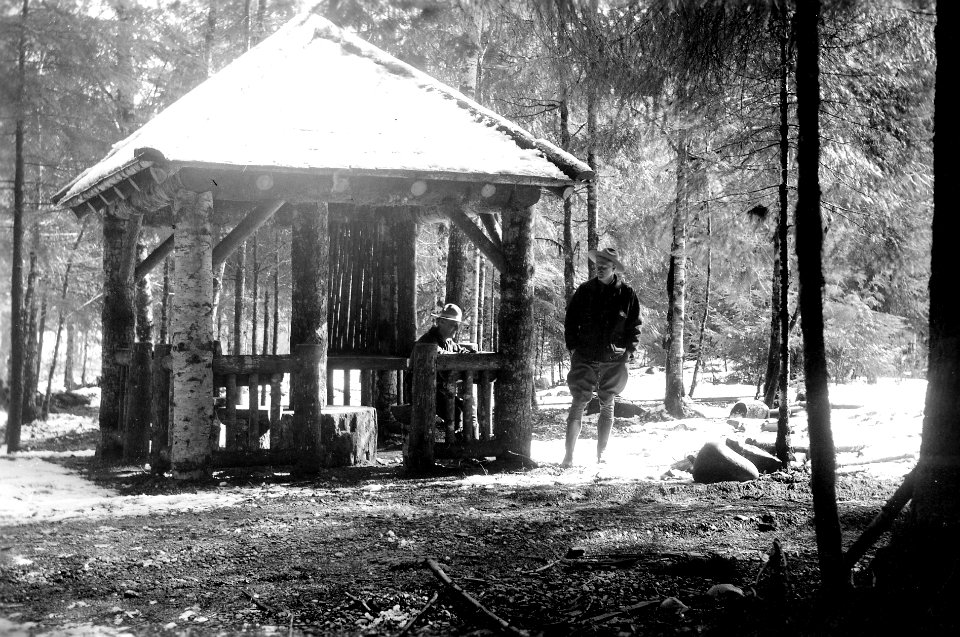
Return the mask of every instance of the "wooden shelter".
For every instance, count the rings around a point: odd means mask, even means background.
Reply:
[[[122,437],[144,419],[152,420],[154,455],[167,448],[175,477],[192,477],[208,470],[215,450],[211,437],[217,387],[226,388],[227,450],[259,458],[292,454],[303,468],[337,464],[346,421],[360,412],[328,405],[328,375],[334,369],[361,369],[380,374],[402,369],[410,378],[411,423],[405,434],[405,463],[412,469],[432,464],[436,453],[495,455],[509,451],[528,456],[532,436],[530,397],[534,381],[532,210],[545,189],[561,197],[594,176],[588,165],[324,19],[317,8],[308,10],[170,106],[57,193],[54,202],[77,213],[103,215],[103,353],[100,452],[107,461],[128,453]],[[499,352],[438,358],[432,348],[412,347],[416,336],[416,237],[421,224],[442,219],[457,225],[500,272],[501,299]],[[221,355],[213,343],[213,270],[265,221],[277,213],[293,225],[291,354],[282,356]],[[434,386],[437,368],[462,372],[469,383],[478,382],[480,424],[463,443],[434,450]],[[170,254],[175,267],[170,346],[134,342],[133,285]],[[271,387],[271,450],[255,449],[260,409],[247,409],[246,420],[236,407],[237,388],[247,385],[254,396],[261,385]],[[138,263],[135,244],[143,226],[172,227],[171,235]],[[283,407],[278,397],[284,374],[289,378],[290,405]],[[153,370],[152,399],[142,398],[143,375]],[[232,228],[219,243],[213,240],[213,224]],[[154,405],[147,417],[133,414],[146,401]],[[363,266],[376,254],[376,267]]]

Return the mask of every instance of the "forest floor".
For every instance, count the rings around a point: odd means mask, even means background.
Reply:
[[[878,634],[884,614],[867,601],[838,608],[817,598],[818,571],[808,467],[800,453],[793,469],[741,483],[695,484],[683,467],[684,459],[712,439],[774,436],[761,421],[729,420],[730,397],[753,394],[753,388],[705,385],[697,416],[668,419],[653,401],[641,416],[616,420],[607,464],[593,461],[596,416],[586,418],[575,467],[561,469],[565,391],[557,388],[541,392],[532,455],[540,466],[523,470],[490,463],[448,463],[429,476],[406,476],[397,446],[382,448],[373,466],[333,470],[302,480],[282,468],[224,470],[203,483],[176,484],[137,466],[100,471],[91,458],[97,435],[94,408],[24,427],[25,453],[0,457],[0,635],[400,635],[494,634],[567,635],[759,635]],[[914,465],[922,419],[924,382],[882,382],[842,397],[854,388],[837,386],[833,422],[840,453],[837,496],[845,547],[855,540]],[[663,375],[637,372],[625,397],[640,402],[646,385],[662,387]],[[439,579],[441,571],[490,613],[477,612]],[[871,590],[870,551],[853,578],[858,590]],[[792,416],[795,445],[805,445],[805,415]],[[768,560],[777,540],[785,560]]]

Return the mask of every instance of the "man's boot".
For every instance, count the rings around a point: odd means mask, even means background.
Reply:
[[[568,420],[566,432],[565,455],[563,460],[561,466],[566,468],[572,466],[573,462],[573,454],[575,446],[581,430],[581,424],[580,420]]]
[[[603,463],[603,454],[607,446],[613,423],[614,406],[614,402],[612,399],[609,404],[601,404],[600,409],[597,426],[598,431],[597,452],[597,459],[598,463]]]

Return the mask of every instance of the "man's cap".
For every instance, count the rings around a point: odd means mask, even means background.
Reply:
[[[457,304],[449,303],[444,305],[439,313],[434,313],[430,316],[437,318],[445,319],[459,323],[463,321],[463,313],[461,309]]]
[[[588,251],[588,258],[592,261],[596,262],[597,258],[602,258],[614,263],[618,269],[622,270],[625,268],[619,259],[618,250],[614,247],[606,247],[600,250],[592,250]]]

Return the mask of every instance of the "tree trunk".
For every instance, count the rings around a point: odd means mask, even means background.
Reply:
[[[75,320],[71,319],[66,326],[67,333],[64,370],[64,387],[66,391],[72,391],[77,388],[77,384],[74,378],[74,374],[76,351],[77,346],[76,339],[77,326]]]
[[[703,302],[704,306],[699,329],[697,352],[697,357],[695,363],[689,392],[689,396],[693,398],[697,383],[699,370],[703,359],[703,346],[705,334],[705,328],[707,323],[709,311],[710,289],[712,270],[712,243],[711,239],[712,231],[712,223],[709,208],[707,210],[707,240],[706,269],[704,298]]]
[[[251,299],[251,325],[250,350],[251,354],[256,354],[258,349],[257,345],[258,329],[258,314],[259,280],[258,271],[259,267],[258,242],[258,232],[255,232],[250,241],[251,257],[250,271]],[[251,406],[253,403],[253,398],[251,398]]]
[[[767,362],[761,399],[768,408],[773,408],[778,388],[780,363],[780,321],[781,309],[780,305],[781,287],[780,278],[781,270],[779,230],[773,234],[774,253],[773,266],[771,272],[771,304],[769,338],[767,353]]]
[[[235,259],[234,296],[233,341],[232,355],[242,355],[244,344],[243,300],[244,294],[246,262],[246,242],[237,249]]]
[[[588,250],[599,250],[598,217],[598,178],[594,178],[587,183],[587,240]],[[595,175],[599,175],[596,151],[597,127],[597,110],[595,90],[588,88],[587,93],[587,136],[589,145],[587,153],[587,162]],[[593,278],[596,274],[595,263],[588,260],[589,273],[587,278]]]
[[[152,283],[150,275],[146,273],[135,285],[135,300],[136,322],[135,332],[137,341],[144,343],[153,343],[153,313]],[[137,244],[138,263],[147,257],[147,247],[142,241]]]
[[[133,256],[133,251],[124,249],[125,238],[131,235],[126,226],[139,223],[139,217],[131,217],[127,222],[108,214],[103,219],[103,270],[104,292],[101,315],[102,331],[101,350],[101,401],[99,416],[101,438],[98,453],[101,462],[109,464],[120,461],[122,456],[121,422],[123,387],[123,370],[116,358],[117,350],[129,349],[134,340],[133,263],[125,264],[125,260]]]
[[[960,261],[955,252],[955,234],[960,228],[960,221],[955,213],[948,173],[952,171],[952,156],[957,140],[956,109],[958,104],[955,92],[944,90],[952,81],[951,67],[941,62],[953,59],[957,52],[953,29],[957,24],[955,3],[937,3],[937,20],[935,34],[938,63],[936,73],[934,160],[934,203],[930,288],[928,381],[919,461],[916,470],[911,523],[908,529],[915,557],[908,562],[910,581],[925,584],[923,590],[932,590],[946,604],[944,594],[956,591],[956,560],[953,547],[960,525],[960,464],[957,460],[960,456],[960,323],[956,311],[956,283],[960,268]],[[948,590],[943,589],[946,576],[954,582]]]
[[[447,262],[445,303],[455,303],[462,309],[466,307],[467,295],[467,283],[469,275],[469,254],[470,242],[466,235],[452,223],[449,227],[449,237]]]
[[[789,62],[788,51],[790,26],[788,17],[785,12],[781,15],[780,46],[781,59],[780,94],[780,155],[781,181],[779,187],[779,207],[777,237],[777,246],[779,250],[779,326],[779,354],[778,381],[779,407],[777,437],[775,445],[776,454],[784,470],[789,468],[789,451],[791,447],[789,420],[790,415],[789,402],[789,371],[790,367],[789,348],[790,317],[788,309],[789,275],[788,236],[788,197],[789,137],[789,105],[788,82]]]
[[[683,417],[683,405],[684,389],[683,376],[684,354],[685,290],[687,208],[689,197],[688,154],[688,143],[686,133],[681,133],[678,140],[677,155],[676,197],[673,224],[673,236],[667,282],[668,294],[668,322],[665,372],[666,384],[664,401],[667,412],[676,417]]]
[[[23,0],[21,14],[18,48],[17,115],[15,123],[13,236],[12,240],[11,305],[10,379],[10,398],[5,438],[8,453],[14,453],[20,450],[23,392],[23,340],[22,317],[23,295],[23,227],[24,205],[24,100],[26,51],[26,35],[28,11],[28,0]]]
[[[823,236],[820,205],[819,164],[819,110],[820,96],[819,73],[819,0],[798,4],[796,15],[797,59],[798,175],[796,214],[796,249],[798,263],[800,307],[803,318],[804,361],[811,460],[811,488],[814,504],[814,516],[822,587],[830,591],[844,586],[842,564],[841,536],[836,499],[835,450],[830,423],[830,411],[823,328],[822,288],[823,284],[822,258]]]
[[[535,263],[533,253],[533,234],[534,204],[540,192],[534,191],[529,195],[530,200],[503,212],[503,252],[507,268],[501,275],[500,341],[499,346],[504,361],[495,386],[495,402],[496,408],[494,426],[495,434],[506,450],[529,458],[532,439],[532,413],[530,396],[533,390],[533,364],[535,349],[533,312]]]
[[[170,425],[171,437],[171,467],[176,480],[191,480],[206,476],[209,470],[214,432],[213,381],[213,347],[212,298],[213,293],[212,236],[210,218],[213,197],[209,192],[201,194],[179,190],[174,203],[176,215],[174,285],[177,292],[173,297],[171,324],[171,364],[173,392],[173,405]]]
[[[165,258],[164,263],[162,290],[161,309],[160,330],[158,342],[166,345],[169,341],[169,314],[170,292],[170,280],[171,276],[170,267],[170,258]]]
[[[576,289],[575,251],[573,221],[573,197],[568,197],[563,200],[563,235],[561,247],[564,263],[564,287],[565,299],[568,305]],[[563,88],[565,96],[561,99],[559,108],[560,118],[560,133],[561,147],[565,150],[570,151],[571,140],[569,129],[569,114],[565,88]]]
[[[273,279],[273,294],[274,298],[273,317],[272,354],[276,355],[278,352],[280,315],[279,314],[279,273],[281,260],[280,257],[280,229],[278,224],[275,228],[275,257]]]
[[[294,412],[294,440],[300,455],[300,470],[310,472],[319,468],[322,443],[320,428],[320,412],[326,401],[326,364],[328,333],[327,299],[329,263],[328,207],[324,204],[298,206],[294,214],[291,244],[291,269],[292,277],[291,294],[290,348],[292,353],[308,354],[314,358],[301,373],[292,375],[290,386],[290,405]]]
[[[36,375],[37,347],[37,305],[36,300],[38,289],[37,255],[36,251],[37,237],[35,237],[30,253],[29,262],[28,280],[22,319],[25,325],[24,340],[23,378],[22,421],[26,423],[30,423],[37,419],[36,391],[37,379]],[[35,229],[33,233],[38,234]]]

